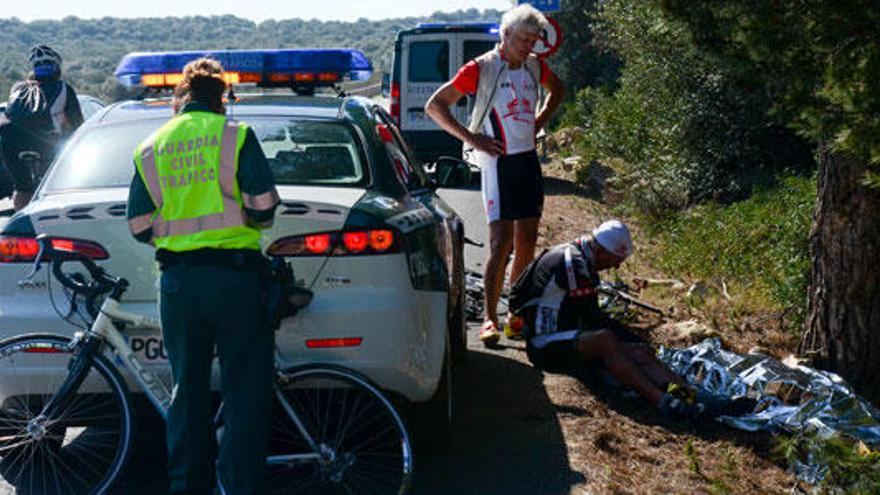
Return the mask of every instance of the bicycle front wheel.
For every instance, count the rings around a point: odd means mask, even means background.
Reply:
[[[409,435],[399,414],[383,394],[366,379],[351,371],[332,367],[311,367],[280,372],[276,384],[276,403],[270,428],[268,468],[270,493],[363,494],[401,494],[408,490],[413,470],[413,456]]]
[[[40,494],[70,494],[105,493],[120,474],[130,446],[132,430],[131,411],[126,385],[117,371],[103,356],[95,356],[84,380],[65,403],[65,407],[49,418],[42,415],[44,405],[58,393],[67,376],[71,363],[78,358],[69,347],[70,339],[52,335],[25,335],[0,342],[0,483],[0,491],[15,489],[17,493]]]

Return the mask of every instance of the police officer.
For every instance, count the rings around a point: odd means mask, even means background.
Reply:
[[[260,251],[260,229],[270,226],[279,200],[268,164],[253,131],[246,125],[226,118],[222,95],[225,88],[220,63],[207,57],[188,63],[174,92],[173,103],[176,115],[136,148],[134,158],[137,171],[131,184],[128,203],[128,222],[133,235],[140,241],[154,245],[161,272],[159,301],[163,332],[175,384],[167,425],[169,474],[171,493],[206,494],[214,490],[215,465],[211,457],[214,430],[212,425],[210,381],[214,347],[219,358],[224,429],[216,467],[220,493],[243,494],[258,493],[264,465],[270,412],[274,338],[261,311],[260,269],[264,260]]]

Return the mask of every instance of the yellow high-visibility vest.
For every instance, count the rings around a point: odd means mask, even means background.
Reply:
[[[152,217],[153,241],[156,247],[178,252],[207,248],[222,249],[260,249],[260,233],[256,228],[248,226],[243,206],[242,196],[237,179],[238,157],[247,133],[247,126],[213,112],[193,111],[175,116],[136,148],[134,158],[137,169],[156,207]]]

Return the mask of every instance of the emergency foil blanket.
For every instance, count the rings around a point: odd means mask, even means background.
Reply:
[[[791,367],[763,354],[750,354],[742,355],[723,350],[718,339],[710,338],[694,346],[683,349],[660,348],[657,356],[693,384],[715,394],[732,397],[747,396],[759,401],[753,413],[737,417],[722,416],[717,420],[731,427],[748,431],[762,430],[792,434],[807,433],[826,438],[842,435],[861,441],[873,449],[880,447],[880,410],[858,397],[844,380],[836,374],[803,366]],[[824,477],[825,469],[807,459],[806,463],[793,466],[798,476],[809,483],[816,483]]]

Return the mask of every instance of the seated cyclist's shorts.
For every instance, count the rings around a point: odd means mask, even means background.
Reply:
[[[481,168],[482,193],[485,211],[489,223],[499,220],[515,220],[541,217],[544,199],[543,180],[539,161],[536,151],[531,151],[510,155],[493,156],[481,152],[477,154],[477,161]]]
[[[546,371],[560,373],[570,372],[582,364],[577,352],[577,340],[580,335],[594,330],[570,330],[538,335],[529,339],[527,343],[527,355],[530,361],[535,367]],[[608,327],[621,342],[628,343],[647,344],[644,339],[621,324],[612,324]]]
[[[527,342],[527,355],[529,360],[535,367],[545,371],[560,373],[568,372],[576,368],[579,360],[576,348],[578,337],[584,330],[571,330],[539,335],[531,338]]]

